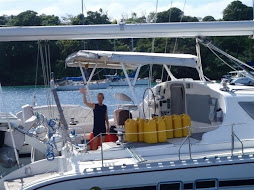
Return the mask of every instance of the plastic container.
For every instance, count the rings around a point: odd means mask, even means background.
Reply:
[[[117,135],[113,134],[107,134],[105,138],[105,142],[116,142],[118,139]],[[90,146],[90,150],[94,150],[93,147],[94,142],[93,141],[94,135],[93,137],[93,132],[91,132],[90,135],[90,144],[89,142]],[[96,151],[100,145],[101,147],[100,135],[98,138],[98,144],[96,148]]]
[[[94,150],[93,145],[94,144],[93,140],[94,136],[93,137],[93,132],[91,132],[90,135],[90,144],[89,142],[90,146],[90,150]],[[100,141],[100,137],[98,137],[98,144],[95,150],[97,150],[101,143]]]
[[[167,141],[166,126],[165,121],[163,119],[159,118],[155,120],[157,121],[156,122],[157,134],[158,142],[163,143],[161,142],[165,142]]]
[[[108,142],[115,142],[119,139],[118,138],[116,134],[107,134],[106,137],[105,141]]]
[[[156,143],[158,142],[157,133],[156,121],[152,119],[153,120],[145,120],[144,125],[144,142],[149,143]]]
[[[183,137],[182,128],[182,124],[181,117],[178,115],[172,115],[171,117],[173,125],[174,132],[173,133],[175,138],[178,138]]]
[[[173,126],[171,117],[169,116],[164,115],[163,117],[162,115],[162,118],[164,121],[166,125],[166,129],[168,130],[172,130],[171,131],[167,131],[166,134],[167,134],[167,138],[169,138],[169,139],[174,137],[173,134]]]
[[[144,119],[140,118],[137,118],[138,134],[139,132],[138,137],[138,141],[140,142],[144,142],[144,132],[143,134],[144,130],[144,121],[145,123]]]
[[[188,129],[184,127],[191,127],[191,119],[189,115],[185,114],[181,114],[182,125],[183,129],[182,128],[183,135],[184,137],[188,136]],[[190,128],[189,129],[190,131]]]
[[[131,119],[127,119],[125,122],[125,140],[128,142],[137,142],[138,140],[138,135],[137,122],[135,120]],[[129,133],[136,133],[134,134],[127,134]]]

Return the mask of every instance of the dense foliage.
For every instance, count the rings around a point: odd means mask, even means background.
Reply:
[[[38,42],[0,42],[0,82],[5,85],[30,85],[35,83],[36,68],[38,47]],[[0,16],[0,26],[37,26],[60,25],[72,24],[73,25],[82,25],[83,14],[73,16],[69,15],[60,19],[58,16],[41,14],[28,10],[16,16],[10,16],[4,15]],[[52,70],[55,74],[56,78],[61,78],[65,76],[80,76],[79,69],[69,68],[65,68],[65,59],[69,54],[84,48],[84,42],[80,40],[75,41],[57,41],[43,42],[43,46],[49,44],[50,48]],[[152,52],[152,39],[134,39],[132,48],[132,39],[122,39],[120,40],[85,40],[86,49],[105,50],[127,51],[148,52]],[[253,40],[247,37],[211,37],[210,39],[216,45],[236,57],[245,62],[251,62],[254,58],[254,44]],[[122,18],[125,23],[138,23],[155,22],[159,23],[166,22],[198,22],[215,21],[214,17],[208,15],[202,19],[184,15],[184,12],[177,8],[172,8],[166,11],[159,12],[155,18],[155,13],[151,13],[147,16],[138,17],[136,13],[132,13],[131,18]],[[196,45],[195,39],[178,39],[156,38],[154,45],[154,52],[181,53],[185,53],[196,54],[195,44]],[[207,48],[201,47],[201,53],[204,72],[207,77],[211,79],[218,79],[231,70],[212,54]],[[252,8],[245,5],[240,1],[234,1],[226,7],[223,13],[223,20],[252,20]],[[101,9],[95,12],[89,11],[84,19],[85,25],[100,24],[114,24],[118,21],[110,21],[108,15]],[[182,68],[171,68],[177,77],[196,77],[193,71]],[[153,78],[161,78],[161,66],[154,66],[153,71]],[[105,73],[112,74],[116,71],[105,70],[96,75],[94,79],[102,78]],[[38,83],[43,84],[42,70],[39,64],[38,75]],[[147,67],[143,67],[141,71],[141,78],[148,75]],[[163,79],[166,80],[166,75]]]

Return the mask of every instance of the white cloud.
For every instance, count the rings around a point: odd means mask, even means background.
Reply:
[[[21,12],[23,11],[19,10],[12,9],[10,10],[1,11],[1,15],[17,15]]]
[[[59,7],[51,6],[53,7],[48,7],[43,9],[39,11],[38,10],[38,14],[43,14],[50,15],[55,14],[53,15],[58,15],[62,14],[62,12],[60,8]]]

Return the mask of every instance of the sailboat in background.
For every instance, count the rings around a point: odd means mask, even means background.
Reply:
[[[85,87],[85,85],[83,81],[83,77],[65,77],[62,79],[57,79],[56,82],[56,90],[59,91],[73,91],[78,90]],[[111,83],[109,81],[105,80],[97,80],[95,81],[91,81],[89,85],[89,89],[91,90],[96,89],[104,89],[108,88]]]
[[[120,75],[118,75],[117,72],[113,75],[104,75],[109,82],[110,80],[110,86],[128,86],[128,83],[125,77],[126,76]],[[138,78],[136,81],[136,85],[148,85],[149,81],[148,77],[144,78]],[[135,71],[130,75],[129,76],[130,80],[133,81],[135,77],[136,72]]]

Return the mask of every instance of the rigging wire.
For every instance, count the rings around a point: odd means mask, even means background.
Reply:
[[[183,10],[183,14],[181,15],[180,22],[181,23],[183,18],[185,9],[186,3],[187,0],[184,0]],[[173,52],[174,54],[175,52],[178,38],[176,38],[175,41]]]
[[[151,64],[148,66],[150,67],[149,76],[149,84],[148,85],[151,89],[151,85],[152,81],[151,82],[152,76],[152,69],[153,65]],[[154,18],[154,22],[155,24],[157,20],[157,16],[158,4],[158,0],[156,0],[156,6]],[[151,52],[154,53],[154,48],[155,38],[153,38],[152,41],[152,45]]]
[[[183,18],[186,4],[187,0],[184,0],[183,10],[183,14],[181,15],[180,22],[181,23]],[[175,53],[178,40],[178,38],[176,38],[175,41],[173,51],[173,53]],[[167,82],[169,78],[169,74],[167,77]],[[171,64],[169,68],[170,70],[171,68]]]
[[[39,43],[40,43],[38,40],[37,51],[37,59],[36,64],[35,79],[34,89],[33,100],[33,106],[36,106],[36,97],[37,89],[38,75],[39,61],[39,45],[40,47]]]
[[[171,3],[169,11],[169,20],[168,18],[169,22],[171,21],[172,9],[173,4],[173,0],[171,0]],[[168,38],[166,38],[164,52],[165,54],[167,51]],[[164,67],[162,64],[162,70],[161,83],[163,80],[164,71]]]
[[[225,64],[233,70],[237,72],[239,71],[236,69],[224,60],[212,49],[209,47],[208,47],[211,52],[219,59]],[[248,78],[253,79],[253,78],[244,73],[240,73],[243,75]]]
[[[53,117],[52,107],[53,97],[51,95],[49,86],[50,82],[50,73],[51,69],[50,58],[50,54],[48,54],[50,50],[47,42],[44,44],[44,48],[41,43],[40,41],[39,43],[39,54],[38,54],[40,58],[42,67],[42,71],[44,83],[44,87],[46,91],[46,97],[48,109],[49,115],[51,117]],[[52,98],[52,102],[51,100]]]

